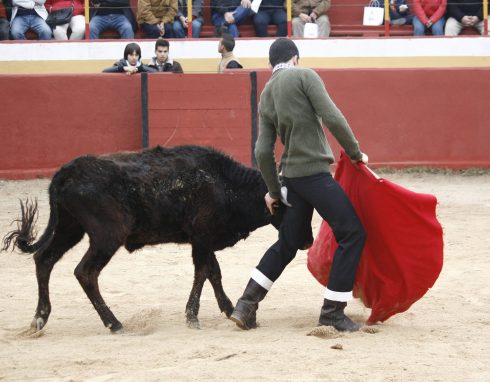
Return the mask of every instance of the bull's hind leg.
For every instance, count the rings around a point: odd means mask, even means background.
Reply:
[[[186,307],[186,315],[187,325],[191,328],[199,329],[200,327],[198,316],[200,305],[200,299],[204,283],[207,277],[209,271],[206,259],[209,251],[194,245],[192,245],[192,255],[194,266],[194,278],[193,285]]]
[[[210,270],[208,278],[213,288],[218,305],[221,311],[225,313],[228,318],[230,317],[234,309],[233,305],[230,300],[225,293],[222,284],[222,277],[220,267],[218,262],[214,253],[210,253],[212,254],[208,257]]]
[[[47,323],[51,310],[51,305],[49,295],[49,281],[52,270],[57,261],[71,248],[77,244],[82,238],[84,234],[83,229],[74,221],[69,221],[61,216],[53,237],[48,247],[37,252],[34,256],[38,286],[38,303],[35,315],[31,324],[32,328],[38,331],[42,329]]]
[[[74,273],[86,294],[99,315],[105,326],[113,332],[121,331],[122,325],[114,315],[103,299],[99,291],[98,278],[101,272],[121,245],[120,243],[116,243],[108,237],[104,239],[95,239],[91,237],[90,247],[76,268]]]

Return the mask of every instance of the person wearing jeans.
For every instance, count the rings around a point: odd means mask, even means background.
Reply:
[[[89,26],[90,30],[90,39],[99,39],[101,33],[107,29],[115,29],[119,34],[122,39],[133,39],[136,28],[136,24],[133,13],[131,10],[129,0],[94,0],[92,4],[91,13],[91,17]]]
[[[268,37],[267,28],[269,24],[273,24],[277,26],[276,37],[283,37],[287,36],[287,14],[285,9],[283,0],[263,0],[259,8],[257,13],[253,18],[256,35],[258,37]],[[243,0],[244,3],[251,1],[249,0]]]
[[[427,29],[430,29],[433,36],[439,36],[444,35],[444,30],[445,20],[444,15],[446,11],[447,0],[414,0],[413,6],[414,16],[412,20],[414,31],[414,36],[424,36]]]
[[[10,31],[11,35],[14,40],[26,40],[25,33],[29,30],[33,30],[38,36],[38,40],[50,40],[52,37],[52,33],[51,29],[45,21],[48,15],[47,11],[44,5],[45,0],[13,0],[13,4],[12,15],[10,23]]]
[[[340,331],[357,331],[361,327],[344,314],[344,309],[352,294],[357,269],[366,238],[363,226],[346,194],[330,173],[330,165],[335,161],[323,129],[323,122],[354,162],[367,162],[367,156],[360,151],[358,143],[345,118],[330,98],[320,77],[312,69],[298,68],[299,52],[294,42],[286,38],[278,38],[272,44],[269,51],[269,62],[274,70],[260,97],[259,110],[259,135],[256,143],[255,154],[258,165],[268,189],[264,199],[268,209],[273,215],[280,201],[287,207],[280,227],[278,240],[268,249],[252,273],[251,277],[230,318],[234,321],[239,328],[247,330],[256,327],[256,313],[258,306],[272,286],[295,256],[298,250],[303,248],[311,228],[311,221],[314,208],[331,227],[338,244],[334,257],[319,319],[319,325],[331,326]],[[277,136],[285,147],[281,158],[282,186],[279,179],[274,148]]]
[[[228,33],[234,38],[239,37],[239,31],[238,27],[249,17],[253,14],[249,6],[246,6],[245,1],[233,0],[212,0],[212,22],[216,29],[219,36],[224,32]]]
[[[187,16],[187,0],[178,0],[178,8],[177,15],[173,24],[173,32],[175,38],[183,38],[187,37],[187,32],[189,20]],[[203,0],[192,0],[192,38],[199,38],[204,21],[202,13]]]

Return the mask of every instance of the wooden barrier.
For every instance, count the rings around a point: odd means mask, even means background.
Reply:
[[[368,69],[318,70],[331,96],[345,115],[373,166],[424,166],[457,168],[480,167],[490,168],[490,131],[486,117],[488,108],[486,83],[490,83],[490,69],[404,69],[382,70]],[[142,147],[141,77],[115,74],[90,75],[0,75],[2,118],[0,129],[0,179],[16,179],[50,175],[57,167],[79,155],[105,153],[124,150],[136,150]],[[244,70],[223,74],[148,74],[148,124],[150,145],[202,144],[219,148],[247,165],[252,164],[253,129],[252,98],[259,94],[270,75],[269,70],[257,71],[257,92],[253,90],[250,73]],[[328,138],[336,153],[340,150],[333,137]]]

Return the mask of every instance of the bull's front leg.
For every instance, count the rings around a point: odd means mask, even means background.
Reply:
[[[230,300],[224,291],[222,284],[222,277],[220,267],[215,255],[213,251],[209,257],[209,267],[210,271],[208,277],[208,278],[213,288],[217,302],[221,312],[224,312],[229,319],[234,309],[234,307]]]
[[[200,324],[198,319],[198,315],[200,306],[200,299],[204,283],[209,273],[207,262],[207,251],[195,245],[192,245],[192,254],[194,266],[194,278],[193,285],[186,307],[186,315],[187,325],[191,328],[200,329]]]

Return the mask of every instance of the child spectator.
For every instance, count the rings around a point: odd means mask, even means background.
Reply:
[[[25,33],[29,30],[33,30],[38,36],[38,40],[50,40],[52,37],[52,33],[51,29],[45,21],[48,15],[47,11],[44,5],[45,0],[13,0],[12,5],[13,4],[10,28],[12,38],[16,40],[25,40],[26,38]]]
[[[115,29],[119,34],[122,39],[133,39],[137,27],[134,15],[131,9],[129,0],[91,0],[90,17],[90,39],[99,39],[101,33],[108,29]]]
[[[73,15],[68,24],[52,26],[54,39],[59,40],[81,40],[84,38],[85,30],[85,26],[84,5],[83,0],[46,0],[46,9],[50,12],[66,8],[73,7]],[[70,36],[68,39],[68,29],[72,30]]]
[[[154,69],[159,72],[164,72],[183,73],[183,70],[179,62],[172,60],[169,56],[169,41],[162,39],[158,39],[155,44],[155,57],[152,58],[149,63],[148,66]]]
[[[431,29],[432,34],[436,36],[444,35],[444,27],[445,21],[444,14],[446,10],[446,0],[415,0],[413,5],[415,14],[413,20],[414,32],[414,36],[424,36],[426,29]]]
[[[161,37],[170,38],[174,38],[173,24],[177,11],[177,0],[138,0],[138,9],[137,16],[138,24],[142,25],[142,27],[148,38],[157,38]]]
[[[121,59],[112,66],[103,70],[104,73],[125,73],[128,75],[132,75],[137,73],[146,72],[156,72],[156,70],[147,66],[142,64],[141,59],[141,49],[139,45],[135,43],[130,43],[126,45],[124,52],[124,58]]]
[[[185,38],[187,35],[187,31],[189,20],[187,14],[187,0],[178,0],[178,8],[177,15],[173,24],[174,38]],[[199,38],[204,21],[202,11],[203,4],[203,0],[192,0],[192,38]]]

